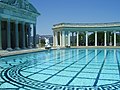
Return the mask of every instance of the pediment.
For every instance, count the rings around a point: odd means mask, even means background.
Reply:
[[[15,7],[23,9],[36,13],[38,13],[38,12],[34,6],[30,3],[29,4],[28,0],[0,0],[0,2],[11,5],[11,6],[15,6]]]

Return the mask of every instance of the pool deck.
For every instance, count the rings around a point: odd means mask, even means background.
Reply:
[[[28,53],[37,52],[45,50],[44,46],[43,48],[36,48],[32,49],[18,50],[10,51],[4,50],[0,50],[0,57],[3,57],[13,55],[23,54]],[[106,49],[120,49],[120,46],[72,46],[69,48],[84,48],[82,49],[86,48],[85,49],[95,48],[99,48],[103,49],[101,48]],[[52,49],[56,49],[56,47],[52,47]],[[61,48],[66,48],[64,47],[58,47]]]
[[[34,48],[36,49],[31,49],[19,50],[10,51],[4,50],[0,50],[0,57],[2,57],[14,55],[22,54],[36,52],[46,50],[43,48]]]
[[[71,48],[89,48],[87,49],[92,48],[97,48],[110,49],[115,49],[120,48],[120,46],[71,46]]]

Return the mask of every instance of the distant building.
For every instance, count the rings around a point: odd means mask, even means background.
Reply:
[[[89,32],[93,32],[94,34],[94,41],[96,41],[92,43],[93,46],[97,46],[101,45],[102,44],[104,46],[118,46],[119,44],[119,42],[117,40],[117,36],[119,36],[119,33],[118,35],[116,34],[120,32],[120,22],[113,22],[111,23],[63,23],[57,24],[53,26],[53,46],[58,46],[58,45],[62,47],[69,46],[81,46],[81,44],[79,36],[81,36],[78,34],[83,33],[85,33],[85,37],[82,37],[85,43],[84,46],[89,46],[89,39],[88,35],[89,37]],[[98,40],[99,36],[98,34],[99,32],[103,32],[103,42],[102,40],[101,44],[97,43],[99,42]],[[113,36],[111,36],[110,37],[109,32],[113,34]],[[110,42],[107,42],[108,41]]]
[[[33,47],[36,47],[36,22],[37,18],[40,14],[38,12],[32,4],[27,1],[29,0],[0,0],[0,49],[8,50],[24,48],[30,48],[32,47],[30,43],[31,31],[32,28],[33,30],[32,29],[33,32]]]

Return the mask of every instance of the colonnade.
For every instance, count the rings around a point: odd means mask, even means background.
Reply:
[[[53,46],[57,46],[60,45],[61,47],[70,46],[71,46],[71,41],[70,43],[71,39],[72,35],[73,37],[73,32],[72,31],[53,31],[54,35],[53,36]],[[79,35],[80,31],[76,31],[75,34],[76,32],[76,46],[79,46]],[[85,43],[86,41],[85,46],[89,46],[88,43],[88,36],[89,32],[87,30],[85,33]],[[104,33],[104,46],[107,46],[107,34],[106,36],[107,31],[103,31]],[[93,45],[98,46],[98,40],[97,42],[98,34],[97,35],[98,31],[94,31],[95,35],[95,44]],[[114,35],[114,41],[113,45],[116,46],[116,31],[113,31]],[[58,32],[60,33],[60,37],[58,37]],[[58,44],[58,41],[60,41],[60,44]],[[110,43],[112,42],[111,40]]]
[[[0,16],[0,48],[1,50],[4,45],[3,43],[6,42],[6,49],[9,50],[16,49],[16,50],[20,49],[20,44],[21,42],[21,47],[22,49],[36,47],[36,23],[31,23],[23,21],[15,20],[11,20],[10,18],[6,19],[3,20]],[[31,46],[31,39],[30,41],[31,37],[31,31],[32,27],[30,26],[33,26],[33,46]],[[11,26],[11,23],[14,23],[14,38],[12,38],[11,32],[13,31],[13,26]],[[12,41],[12,39],[14,39],[15,46],[14,47],[14,48],[11,47]],[[6,23],[6,27],[7,27],[6,29],[5,26],[1,23],[3,23],[2,21],[8,22]],[[2,30],[5,28],[5,32],[6,36],[3,36],[2,33],[4,30]],[[3,41],[3,37],[6,37],[5,41]],[[27,40],[26,38],[27,36]]]

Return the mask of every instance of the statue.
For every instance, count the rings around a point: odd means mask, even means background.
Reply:
[[[50,49],[51,47],[50,42],[49,44],[49,39],[47,38],[45,38],[45,49]]]

